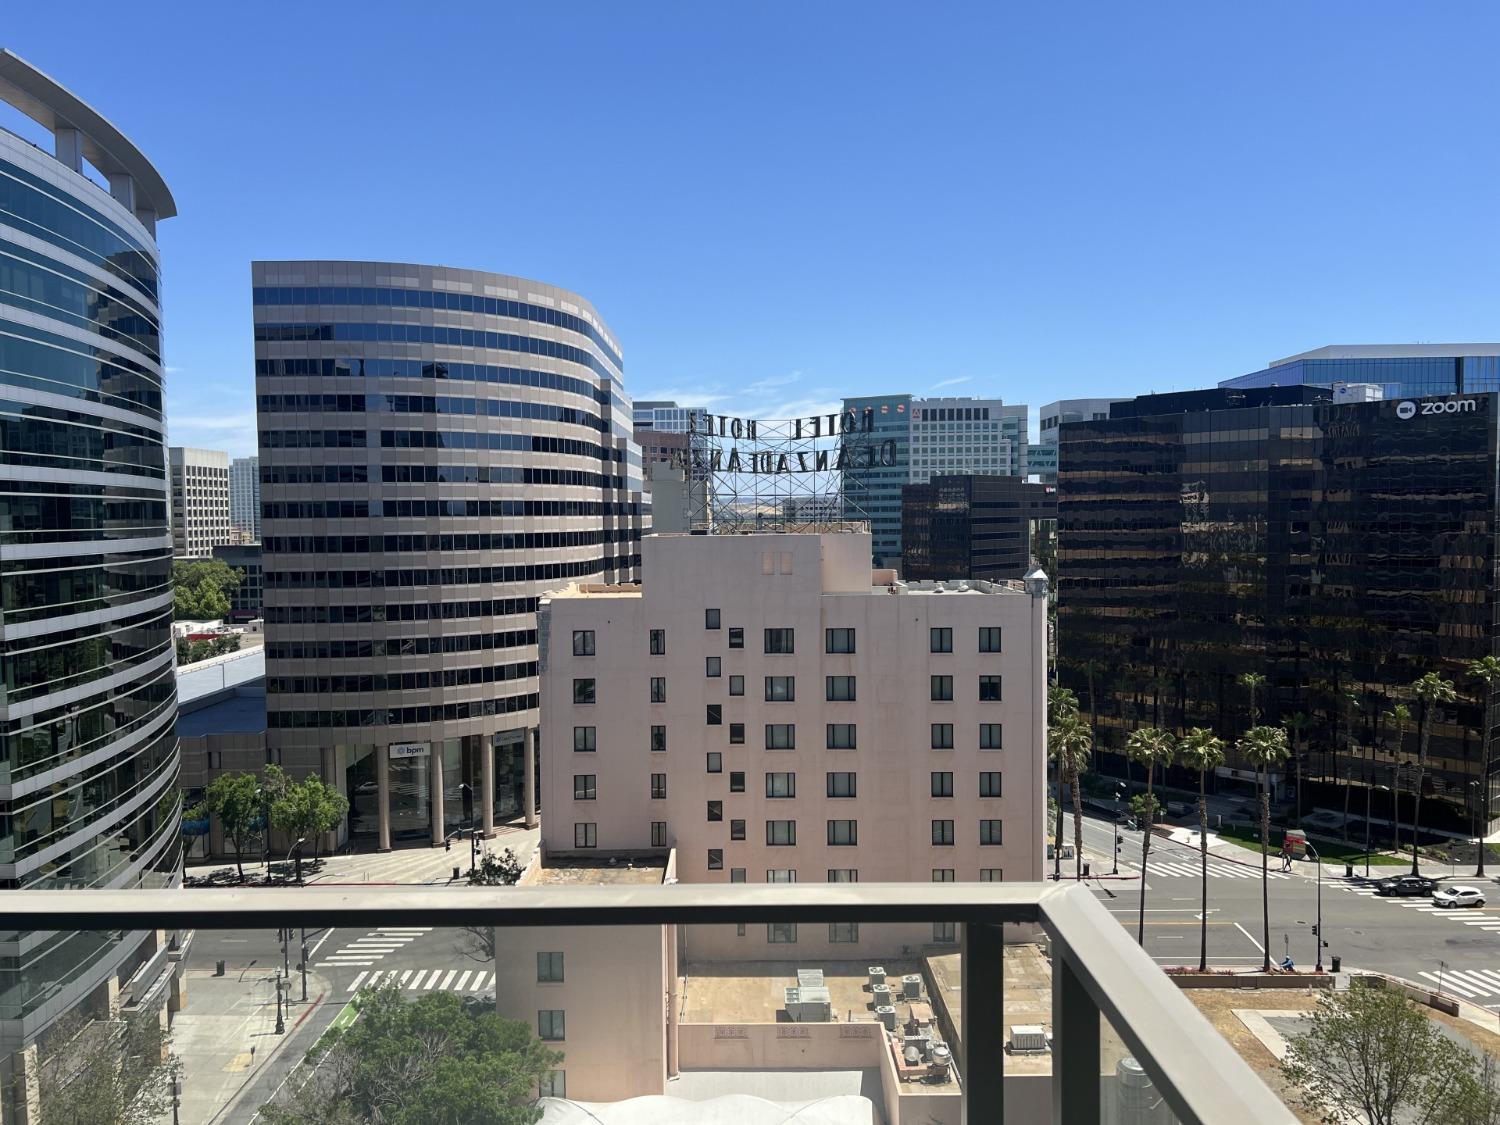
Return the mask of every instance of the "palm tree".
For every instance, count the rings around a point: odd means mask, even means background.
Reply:
[[[1301,734],[1310,725],[1310,720],[1306,714],[1299,711],[1286,717],[1282,724],[1288,731],[1291,755],[1295,776],[1295,818],[1300,825],[1302,815],[1302,785],[1303,777],[1302,758],[1299,752]]]
[[[1068,785],[1072,797],[1075,843],[1075,878],[1081,881],[1083,848],[1081,788],[1078,780],[1091,764],[1092,738],[1087,724],[1078,714],[1068,714],[1053,723],[1049,747],[1057,763],[1061,780]]]
[[[1271,965],[1270,957],[1268,883],[1269,801],[1269,773],[1273,767],[1287,758],[1289,752],[1286,731],[1280,727],[1254,726],[1236,744],[1237,751],[1255,767],[1260,808],[1262,857],[1263,945],[1263,971],[1270,971]]]
[[[1500,680],[1500,660],[1493,656],[1487,656],[1481,659],[1468,662],[1466,668],[1467,676],[1484,684],[1484,697],[1482,707],[1482,744],[1481,765],[1478,797],[1480,804],[1480,828],[1477,841],[1478,851],[1476,878],[1483,878],[1485,874],[1486,829],[1489,822],[1489,769],[1491,745],[1490,728],[1490,708],[1496,682]]]
[[[1238,683],[1249,691],[1251,723],[1252,727],[1259,724],[1260,714],[1258,703],[1258,691],[1267,683],[1267,677],[1263,674],[1251,672],[1245,672],[1238,677]]]
[[[1200,935],[1200,972],[1207,972],[1208,864],[1206,785],[1207,775],[1225,761],[1224,741],[1207,730],[1195,727],[1187,732],[1178,747],[1183,764],[1198,771],[1200,782],[1198,805],[1202,878],[1202,905]]]
[[[1151,837],[1152,824],[1156,809],[1155,799],[1152,793],[1155,767],[1159,764],[1165,767],[1174,758],[1176,743],[1172,734],[1154,727],[1144,727],[1133,732],[1127,740],[1125,751],[1128,759],[1141,763],[1146,773],[1146,790],[1142,804],[1142,876],[1138,925],[1138,944],[1144,945],[1144,919],[1146,891],[1145,877]]]
[[[1379,719],[1391,725],[1395,732],[1393,762],[1400,757],[1403,751],[1405,732],[1411,720],[1411,709],[1405,704],[1395,704],[1391,709],[1380,713]],[[1399,775],[1393,765],[1393,783],[1391,788],[1393,804],[1392,820],[1393,830],[1392,850],[1399,851]]]
[[[1051,713],[1048,735],[1048,756],[1054,763],[1057,787],[1054,839],[1054,878],[1060,878],[1063,826],[1062,789],[1064,782],[1063,756],[1060,751],[1060,742],[1064,730],[1077,720],[1077,701],[1075,693],[1065,687],[1049,691],[1049,706]]]
[[[1421,703],[1419,719],[1419,749],[1414,811],[1414,827],[1412,843],[1412,875],[1418,874],[1418,844],[1422,790],[1433,715],[1437,704],[1453,703],[1457,697],[1453,682],[1442,678],[1435,672],[1428,672],[1413,684],[1413,691]]]

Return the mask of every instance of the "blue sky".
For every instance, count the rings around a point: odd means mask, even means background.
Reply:
[[[1497,101],[1493,76],[1500,7],[1489,3],[1033,4],[715,3],[495,3],[11,4],[0,41],[98,106],[159,163],[182,214],[162,226],[171,440],[252,453],[255,435],[248,267],[252,258],[355,258],[431,262],[520,274],[572,288],[592,300],[623,342],[629,391],[771,418],[823,407],[843,394],[934,390],[1027,401],[1188,388],[1258,368],[1270,359],[1328,343],[1496,340]]]

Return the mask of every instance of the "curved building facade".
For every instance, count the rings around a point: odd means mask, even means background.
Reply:
[[[0,886],[4,888],[161,887],[176,882],[181,864],[172,602],[156,222],[176,213],[172,198],[156,169],[105,118],[9,51],[0,51],[0,98],[54,133],[55,155],[0,129],[0,571],[0,647],[4,694],[0,703]],[[24,1050],[55,1017],[84,1000],[109,996],[155,936],[0,931],[0,1052]],[[108,180],[107,190],[85,174],[85,162]]]
[[[319,771],[352,801],[347,831],[375,846],[430,841],[526,812],[537,715],[537,601],[542,593],[573,581],[632,582],[638,575],[643,517],[641,468],[616,340],[589,302],[565,290],[519,278],[451,268],[364,262],[260,262],[252,266],[266,624],[268,746],[272,759],[298,774]]]

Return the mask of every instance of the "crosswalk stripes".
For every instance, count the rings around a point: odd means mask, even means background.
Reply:
[[[1202,874],[1202,865],[1189,862],[1171,862],[1147,861],[1146,874],[1158,877],[1187,877],[1200,878]],[[1258,869],[1232,864],[1209,862],[1208,869],[1209,877],[1228,878],[1259,878],[1261,873]],[[1271,871],[1266,874],[1271,879],[1288,879],[1293,876],[1283,872]]]
[[[1452,992],[1466,999],[1472,999],[1488,996],[1500,996],[1500,971],[1485,969],[1462,970],[1448,969],[1438,974],[1420,970],[1420,975],[1445,992]]]
[[[389,953],[398,952],[423,935],[432,931],[433,927],[382,927],[354,940],[318,962],[319,966],[369,967]]]
[[[446,991],[476,993],[494,989],[496,972],[437,968],[430,970],[421,969],[409,970],[364,971],[358,974],[348,986],[346,991],[353,993],[364,987],[377,987],[394,984],[403,991]]]

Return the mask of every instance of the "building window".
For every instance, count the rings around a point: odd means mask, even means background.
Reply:
[[[772,702],[782,702],[795,701],[795,679],[791,676],[766,676],[765,681],[765,700]]]
[[[979,881],[984,882],[1003,882],[1003,869],[993,868],[982,868],[979,872]]]
[[[708,752],[706,756],[706,772],[711,773],[722,773],[722,752]]]
[[[794,846],[796,842],[796,822],[792,820],[768,820],[766,824],[766,842],[768,846]]]
[[[730,837],[732,841],[742,841],[746,840],[746,821],[742,819],[734,819],[730,821]]]
[[[729,679],[728,695],[733,696],[744,696],[744,675],[731,675]]]
[[[707,822],[721,822],[723,819],[723,802],[719,800],[716,800],[707,802]]]
[[[730,879],[731,883],[746,883],[746,868],[731,868],[730,873]],[[743,924],[739,925],[739,936],[744,936],[743,928]]]
[[[851,654],[855,652],[855,630],[851,628],[827,628],[825,632],[825,652],[832,654]]]
[[[953,785],[953,773],[948,771],[935,771],[930,773],[931,796],[935,798],[950,798],[954,796]]]
[[[741,771],[732,771],[729,776],[729,791],[732,793],[742,793],[746,791],[746,774]]]
[[[997,750],[1002,748],[1001,724],[981,724],[979,729],[981,750]]]
[[[593,822],[576,822],[574,826],[575,848],[597,848],[597,824]]]
[[[595,639],[595,632],[591,630],[574,630],[573,635],[573,656],[596,656]]]
[[[953,677],[949,675],[931,675],[930,680],[930,697],[932,701],[953,701]]]
[[[661,629],[651,629],[649,633],[649,649],[650,655],[656,656],[665,655],[665,630]]]
[[[983,819],[979,821],[980,831],[980,845],[998,846],[1002,844],[1002,822],[998,819]]]
[[[826,724],[826,741],[828,749],[856,749],[856,729],[855,724]]]
[[[826,774],[827,796],[831,798],[852,798],[856,796],[856,774],[852,772],[830,772]]]
[[[931,820],[931,844],[941,846],[952,846],[954,842],[954,820]]]
[[[745,743],[745,723],[729,723],[729,740],[730,744],[741,744]]]
[[[786,750],[795,749],[795,724],[765,724],[765,749],[770,750]]]
[[[828,924],[828,939],[831,944],[844,943],[857,943],[859,939],[859,930],[858,923],[850,922],[838,922]]]
[[[769,654],[790,654],[794,652],[794,630],[790,628],[765,628],[764,633],[764,653]]]
[[[596,742],[597,740],[596,727],[590,726],[574,726],[574,751],[579,752],[595,752],[597,748]]]
[[[544,1041],[560,1041],[565,1040],[565,1014],[563,1010],[540,1010],[538,1017],[538,1034],[540,1039]]]
[[[717,630],[721,628],[720,619],[720,610],[716,608],[705,609],[705,628],[708,630]]]
[[[707,870],[723,870],[723,853],[722,849],[707,849]]]
[[[538,1094],[539,1098],[551,1097],[556,1098],[566,1098],[566,1079],[564,1070],[552,1070],[541,1076],[538,1080]]]
[[[596,800],[596,775],[591,774],[574,775],[574,800]]]
[[[827,845],[832,846],[857,846],[857,821],[850,819],[841,819],[827,821]]]
[[[651,725],[650,732],[650,751],[655,752],[665,752],[667,748],[667,740],[666,725]]]
[[[979,797],[984,798],[998,798],[1002,796],[1001,772],[995,771],[984,771],[979,774]]]
[[[780,922],[767,923],[767,941],[771,944],[792,944],[797,942],[797,927],[796,923]]]
[[[826,882],[831,883],[858,883],[858,869],[828,869]]]
[[[856,678],[852,676],[827,676],[826,681],[826,698],[830,701],[854,701],[856,697]]]
[[[732,649],[742,649],[744,646],[744,631],[742,627],[731,627],[729,630],[728,647]]]
[[[721,674],[721,657],[707,657],[705,663],[705,673],[707,678],[718,678]]]
[[[952,653],[952,629],[948,627],[935,627],[929,629],[930,637],[930,652],[937,653]]]
[[[936,723],[931,725],[931,749],[952,749],[954,745],[953,738],[953,723]]]
[[[705,712],[706,724],[711,726],[722,725],[722,704],[707,704]]]
[[[771,884],[796,883],[796,869],[769,869],[766,873],[766,883]]]
[[[667,822],[655,821],[650,824],[651,847],[659,848],[668,846],[667,841]]]
[[[938,922],[933,924],[933,942],[940,944],[953,944],[957,942],[957,924],[953,922]]]
[[[661,800],[666,798],[667,778],[666,773],[651,773],[650,778],[650,795],[652,800]]]
[[[742,923],[736,923],[736,936],[742,938],[746,936],[746,924]],[[743,869],[731,869],[731,882],[736,881],[732,878],[735,870],[743,871]],[[744,882],[743,878],[737,881]]]
[[[1001,627],[980,627],[978,641],[979,639],[978,652],[983,653],[998,653],[1002,651],[1001,644]]]
[[[765,795],[769,798],[796,798],[795,772],[767,772],[765,776]]]
[[[666,703],[666,681],[665,677],[650,677],[650,702],[654,704]]]
[[[573,703],[578,704],[594,704],[596,699],[595,679],[591,678],[573,680]]]
[[[560,952],[537,952],[537,982],[542,983],[564,983],[564,954]]]
[[[1001,702],[1001,677],[997,675],[981,675],[979,679],[979,701],[984,702]]]
[[[937,883],[951,883],[955,881],[955,869],[947,868],[931,869],[931,881]]]

